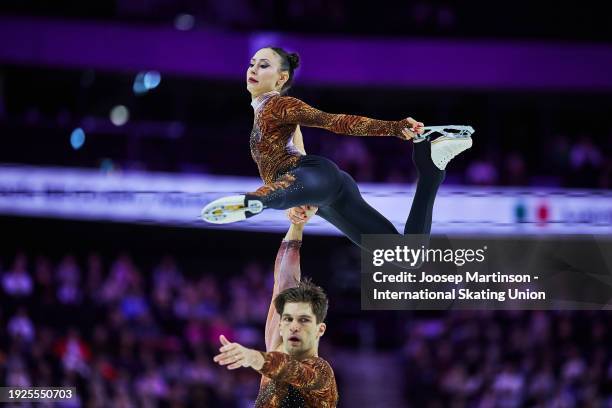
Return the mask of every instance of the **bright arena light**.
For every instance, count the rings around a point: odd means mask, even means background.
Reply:
[[[113,108],[110,113],[110,119],[112,123],[116,126],[121,126],[125,124],[129,119],[129,111],[126,107],[122,105],[118,105]]]
[[[133,88],[134,93],[138,95],[143,94],[155,88],[160,84],[161,80],[161,74],[156,71],[144,71],[138,73],[134,79]]]
[[[135,94],[139,95],[147,92],[147,88],[145,87],[144,80],[145,73],[143,72],[139,72],[136,76],[133,85],[133,90]]]
[[[74,150],[77,150],[82,147],[85,141],[85,134],[82,128],[76,128],[71,134],[70,141],[71,145]]]
[[[144,85],[147,90],[151,90],[155,88],[160,84],[161,80],[161,76],[159,72],[155,71],[150,71],[144,74]]]

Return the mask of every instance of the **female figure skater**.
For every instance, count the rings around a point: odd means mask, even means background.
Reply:
[[[362,197],[354,180],[325,157],[304,154],[299,126],[320,127],[336,133],[358,136],[393,136],[414,142],[413,160],[418,171],[418,182],[411,209],[404,230],[404,234],[430,234],[433,205],[438,188],[445,176],[445,166],[454,157],[471,146],[472,141],[469,136],[454,138],[440,137],[432,142],[421,136],[425,125],[411,118],[395,121],[376,120],[360,116],[322,112],[295,98],[283,95],[292,84],[295,69],[299,66],[299,56],[279,48],[269,47],[258,50],[252,58],[246,73],[247,89],[251,93],[255,117],[250,139],[251,152],[265,184],[254,192],[221,198],[210,203],[202,211],[202,219],[214,223],[235,222],[255,215],[268,208],[287,209],[307,204],[318,207],[318,215],[330,222],[355,243],[361,246],[361,234],[398,234],[393,224],[367,203]]]

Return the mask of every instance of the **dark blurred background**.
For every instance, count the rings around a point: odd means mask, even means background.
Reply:
[[[162,172],[180,176],[257,176],[247,144],[253,116],[243,78],[251,51],[274,41],[303,54],[302,66],[291,94],[325,111],[360,114],[388,120],[411,116],[430,124],[470,124],[476,129],[474,147],[450,165],[446,184],[488,189],[519,188],[530,196],[545,188],[609,197],[612,173],[612,75],[612,27],[601,3],[402,1],[358,4],[344,0],[318,1],[180,0],[54,1],[4,0],[0,5],[0,164],[46,168],[88,169],[118,176],[132,172]],[[80,400],[73,406],[102,407],[163,406],[252,407],[260,378],[248,369],[226,372],[212,363],[220,332],[251,347],[263,348],[263,328],[271,293],[272,265],[282,234],[255,230],[234,231],[103,220],[85,221],[69,216],[16,216],[10,208],[0,206],[0,291],[0,386],[77,385]],[[310,235],[306,226],[301,270],[328,291],[330,298],[328,329],[319,354],[334,366],[340,391],[340,406],[397,407],[612,407],[612,337],[609,311],[529,311],[369,312],[360,310],[359,251],[343,237]],[[394,141],[336,136],[318,129],[303,129],[306,152],[328,156],[360,182],[411,184],[416,176],[410,159],[411,147]],[[520,69],[504,72],[496,59],[518,60]],[[392,65],[416,73],[399,78],[386,69]],[[406,51],[435,49],[445,49],[443,56]],[[603,210],[606,229],[612,216],[609,204]],[[488,50],[482,60],[471,60],[480,50]],[[0,166],[0,180],[9,178]]]

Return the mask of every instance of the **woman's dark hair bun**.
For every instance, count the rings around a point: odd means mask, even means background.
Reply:
[[[292,69],[295,69],[299,67],[300,59],[299,55],[296,53],[290,53],[289,55],[288,53],[288,58],[290,65]]]
[[[270,48],[280,56],[281,60],[280,71],[289,71],[289,76],[288,80],[284,83],[281,90],[281,94],[285,94],[291,86],[293,82],[294,76],[294,71],[299,67],[300,59],[299,55],[296,53],[289,53],[282,48],[278,47],[269,46],[265,48]]]

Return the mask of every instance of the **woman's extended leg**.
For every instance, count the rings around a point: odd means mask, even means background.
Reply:
[[[356,244],[361,246],[361,235],[366,234],[398,234],[397,230],[393,224],[363,199],[356,183],[348,173],[342,171],[341,173],[343,178],[342,189],[334,202],[328,206],[320,207],[317,214],[335,226]]]
[[[445,177],[445,170],[441,170],[431,161],[431,144],[427,141],[414,143],[413,156],[413,161],[417,169],[418,179],[415,194],[409,215],[404,230],[404,234],[429,234],[431,230],[433,208],[438,189]]]
[[[355,182],[349,174],[342,172],[343,178],[342,189],[336,200],[328,206],[320,207],[317,214],[334,225],[355,243],[361,246],[361,234],[398,234],[392,223],[371,206],[363,199]],[[410,212],[404,228],[404,234],[429,235],[431,228],[433,207],[437,191],[444,178],[445,172],[437,168],[431,161],[429,142],[424,141],[415,144],[413,152],[413,160],[418,170],[419,177],[415,194]]]

